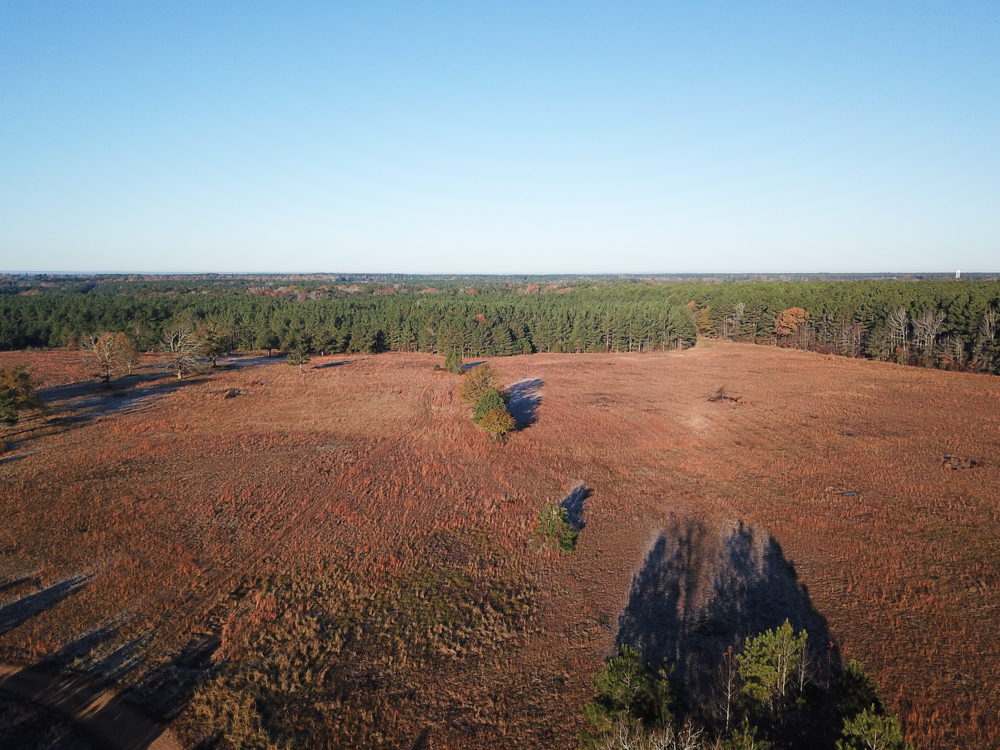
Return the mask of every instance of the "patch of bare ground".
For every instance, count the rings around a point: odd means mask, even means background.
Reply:
[[[190,745],[206,737],[217,702],[245,688],[230,670],[267,642],[294,664],[295,681],[274,683],[272,699],[285,707],[281,725],[301,746],[385,720],[386,732],[369,746],[407,746],[426,729],[428,747],[574,746],[591,676],[628,630],[636,584],[674,579],[651,574],[691,536],[679,532],[691,518],[707,529],[752,529],[756,540],[745,549],[755,571],[768,569],[766,540],[773,540],[795,577],[747,575],[747,590],[777,586],[802,616],[814,613],[843,659],[860,659],[912,736],[924,747],[994,748],[999,744],[1000,640],[995,624],[999,604],[1000,388],[996,379],[744,345],[715,344],[709,349],[636,355],[539,355],[493,360],[507,383],[532,382],[530,420],[503,445],[478,431],[454,396],[458,378],[431,370],[437,359],[423,355],[315,358],[306,375],[280,364],[221,369],[131,408],[19,438],[19,460],[0,463],[0,584],[31,578],[0,593],[0,610],[86,572],[86,583],[45,606],[7,610],[14,625],[0,636],[4,659],[28,665],[48,659],[82,673],[104,673],[149,706],[150,685],[174,685],[171,700],[154,707]],[[534,552],[528,542],[534,518],[542,504],[558,502],[582,482],[588,489],[576,553]],[[692,657],[686,615],[666,604],[676,630],[641,630],[681,662]],[[292,634],[314,625],[341,638],[340,650],[302,654]],[[454,595],[471,627],[454,629],[445,606],[424,607],[435,586]],[[394,620],[426,623],[430,634],[408,641],[385,623]],[[714,561],[726,544],[688,543],[693,563]],[[320,673],[323,664],[343,665],[342,653],[359,659],[358,674]],[[351,704],[335,686],[350,678],[367,701]],[[686,573],[694,601],[711,601],[699,575]],[[379,663],[365,643],[391,646],[392,664]],[[977,463],[956,471],[942,465],[942,456],[968,457]],[[310,610],[309,585],[321,587],[321,613]],[[309,723],[318,705],[340,723]],[[439,543],[442,534],[462,541],[468,554]],[[63,353],[30,353],[32,366]],[[360,630],[334,616],[338,602]],[[721,388],[741,401],[709,401]]]

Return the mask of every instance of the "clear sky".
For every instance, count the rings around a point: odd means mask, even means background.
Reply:
[[[1000,271],[1000,2],[984,2],[501,2],[213,3],[0,0],[0,271],[314,271],[435,273]]]

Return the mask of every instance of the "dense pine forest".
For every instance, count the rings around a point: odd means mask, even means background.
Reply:
[[[693,346],[698,335],[939,368],[996,373],[1000,367],[1000,342],[997,338],[1000,283],[995,280],[700,281],[663,281],[481,277],[190,276],[186,277],[10,276],[0,279],[0,350],[77,346],[85,337],[110,331],[127,333],[141,349],[154,350],[171,330],[210,327],[225,334],[232,349],[331,352],[418,351],[483,356],[501,356],[537,352],[648,351]]]

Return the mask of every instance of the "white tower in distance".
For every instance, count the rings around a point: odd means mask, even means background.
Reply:
[[[958,279],[960,279],[961,275],[961,271],[960,270],[956,270],[955,278]]]

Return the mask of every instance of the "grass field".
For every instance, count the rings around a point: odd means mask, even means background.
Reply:
[[[1000,633],[995,626],[1000,604],[1000,381],[991,377],[919,369],[748,345],[714,343],[682,352],[622,355],[535,355],[491,360],[509,385],[522,382],[524,428],[499,444],[477,429],[455,396],[459,378],[432,368],[441,358],[421,355],[315,357],[304,375],[276,360],[246,359],[179,383],[148,368],[107,390],[88,377],[75,352],[0,353],[0,366],[24,361],[41,377],[49,414],[12,428],[0,464],[0,648],[7,663],[48,663],[116,684],[155,715],[172,720],[175,734],[189,746],[214,736],[221,746],[350,742],[376,747],[408,747],[423,735],[428,748],[575,747],[591,677],[615,647],[620,620],[636,593],[633,581],[664,532],[694,520],[720,540],[737,522],[773,536],[828,630],[837,659],[860,659],[920,747],[990,748],[1000,746]],[[585,486],[577,551],[539,550],[530,537],[538,510]],[[941,462],[945,454],[974,458],[978,465],[953,470]],[[738,400],[709,401],[720,388]]]

